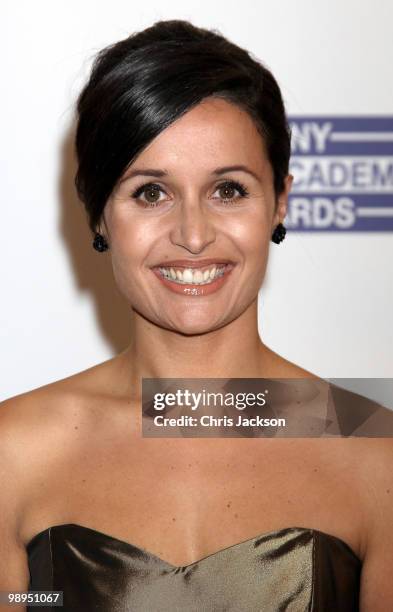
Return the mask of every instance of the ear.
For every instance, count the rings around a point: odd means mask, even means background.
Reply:
[[[283,223],[285,217],[287,213],[288,205],[288,199],[289,193],[291,189],[293,181],[293,175],[289,174],[284,178],[284,189],[278,197],[276,204],[276,208],[273,220],[273,230],[277,225],[279,223]]]

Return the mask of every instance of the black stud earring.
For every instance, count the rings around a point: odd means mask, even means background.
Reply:
[[[101,234],[97,233],[96,233],[92,244],[93,248],[99,252],[101,252],[106,251],[109,247],[109,246],[106,240]]]
[[[278,244],[283,240],[284,240],[286,234],[286,230],[285,226],[281,223],[279,223],[274,230],[271,239],[274,243]]]

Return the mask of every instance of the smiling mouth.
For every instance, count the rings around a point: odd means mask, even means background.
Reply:
[[[195,267],[195,264],[188,267],[182,265],[164,266],[160,265],[152,268],[153,273],[162,283],[165,287],[175,293],[186,296],[208,296],[220,290],[226,283],[230,275],[231,271],[235,268],[236,264],[232,262],[218,262],[203,266]]]
[[[158,267],[157,269],[161,276],[169,281],[181,285],[207,285],[212,283],[216,280],[224,275],[230,265],[231,264],[213,264],[198,268],[184,267]]]

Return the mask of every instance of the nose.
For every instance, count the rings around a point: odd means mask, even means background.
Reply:
[[[191,253],[197,254],[201,252],[216,239],[216,230],[211,216],[204,206],[196,197],[189,197],[181,202],[173,219],[173,226],[170,233],[171,242],[176,245],[184,248]]]

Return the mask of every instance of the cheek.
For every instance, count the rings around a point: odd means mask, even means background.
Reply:
[[[146,224],[137,219],[123,218],[114,219],[111,228],[111,248],[113,256],[116,262],[127,264],[136,264],[143,261],[147,256],[151,248],[154,232],[147,229]]]
[[[151,248],[150,243],[149,234],[136,224],[122,224],[116,226],[112,226],[111,237],[111,259],[113,272],[115,280],[120,290],[130,296],[136,287],[140,284],[142,279],[141,272],[144,262]]]
[[[233,227],[233,236],[235,241],[247,260],[254,263],[254,259],[262,260],[268,250],[270,237],[269,230],[269,226],[265,215],[258,214],[260,215],[254,215],[246,220],[240,221],[237,225]]]

